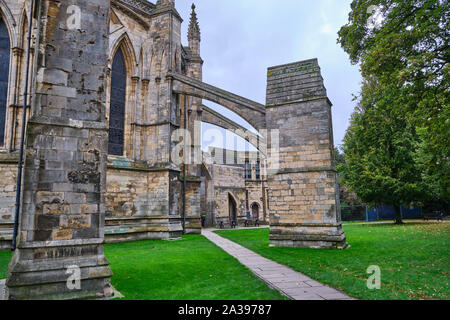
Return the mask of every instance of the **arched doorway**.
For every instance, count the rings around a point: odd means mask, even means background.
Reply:
[[[229,215],[230,225],[232,222],[236,222],[237,224],[237,206],[236,202],[231,194],[228,194],[229,210]]]
[[[254,202],[256,203],[253,203],[251,207],[252,211],[252,218],[255,220],[259,220],[259,207],[258,203]]]
[[[109,120],[109,133],[108,154],[112,155],[123,156],[124,152],[124,142],[125,120],[126,89],[127,81],[127,73],[125,61],[121,47],[119,48],[116,53],[113,60],[111,78],[111,96]]]
[[[10,57],[10,41],[9,34],[5,21],[0,17],[0,146],[4,146],[6,121],[7,105],[8,87],[9,79]]]

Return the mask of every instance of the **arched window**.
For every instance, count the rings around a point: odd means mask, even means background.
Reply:
[[[5,132],[6,120],[7,100],[8,88],[9,75],[10,59],[10,40],[9,35],[6,24],[0,16],[0,146],[4,145]]]
[[[125,61],[122,50],[119,47],[114,57],[112,66],[111,85],[111,96],[109,122],[109,138],[108,153],[111,155],[115,155],[122,156],[124,152],[124,138],[125,116],[126,87],[127,75]]]

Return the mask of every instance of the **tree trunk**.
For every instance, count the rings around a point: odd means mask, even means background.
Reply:
[[[395,211],[395,224],[404,224],[403,219],[402,221],[402,217],[400,205],[394,205]]]

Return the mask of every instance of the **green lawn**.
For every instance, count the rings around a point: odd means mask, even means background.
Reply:
[[[364,299],[450,299],[449,283],[450,267],[450,223],[410,223],[400,226],[391,224],[351,225],[344,226],[348,241],[352,246],[346,250],[326,250],[279,248],[269,248],[269,229],[237,230],[229,230],[217,231],[220,235],[238,243],[268,258],[290,267],[319,281],[341,289],[353,297]],[[370,265],[378,265],[381,269],[381,278],[382,284],[380,290],[368,290],[366,284],[366,280],[369,275],[365,272]]]
[[[196,235],[188,235],[177,241],[145,241],[105,245],[105,253],[110,262],[113,273],[112,284],[117,289],[129,300],[283,300],[288,299],[276,291],[271,289],[263,282],[253,275],[253,273],[243,266],[239,262],[202,236]],[[5,278],[11,253],[2,251],[0,255],[0,279]]]
[[[105,253],[110,262],[113,273],[112,284],[128,299],[173,300],[263,300],[286,299],[279,292],[271,289],[237,261],[205,238],[198,235],[186,235],[179,241],[146,241],[108,245],[105,246]]]
[[[4,279],[7,277],[8,265],[12,255],[13,254],[9,251],[0,251],[0,279]]]

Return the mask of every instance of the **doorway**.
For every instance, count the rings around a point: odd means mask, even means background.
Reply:
[[[237,222],[237,206],[236,202],[231,194],[228,194],[229,210],[229,216],[230,224],[234,223],[232,222]]]
[[[253,220],[259,220],[259,205],[257,203],[253,203],[251,208],[252,210],[252,216]]]

